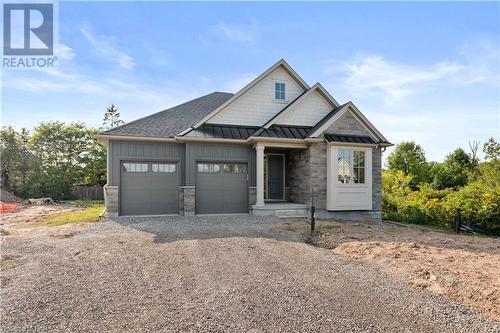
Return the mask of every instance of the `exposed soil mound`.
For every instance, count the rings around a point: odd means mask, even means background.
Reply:
[[[22,201],[22,199],[7,191],[3,189],[1,189],[0,200],[1,202],[6,203],[21,203]]]

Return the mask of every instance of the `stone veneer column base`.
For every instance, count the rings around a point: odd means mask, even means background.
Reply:
[[[249,186],[248,199],[249,212],[253,211],[252,210],[252,206],[256,204],[256,187],[254,186]]]
[[[195,186],[181,186],[179,187],[180,197],[180,214],[186,216],[194,216],[195,214]]]
[[[107,210],[107,212],[109,217],[117,217],[119,214],[119,188],[118,186],[108,185],[107,184],[103,187],[104,191],[105,206]]]

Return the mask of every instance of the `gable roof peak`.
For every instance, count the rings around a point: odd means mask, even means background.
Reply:
[[[217,114],[227,106],[261,81],[280,66],[306,91],[310,89],[310,87],[294,70],[282,57],[280,60],[279,60],[265,71],[252,81],[242,88],[224,103],[207,115],[197,123],[194,125],[195,129],[199,127]]]

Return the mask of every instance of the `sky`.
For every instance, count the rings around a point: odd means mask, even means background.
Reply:
[[[57,67],[49,70],[3,70],[1,74],[1,124],[31,129],[43,121],[84,121],[88,126],[100,127],[106,107],[112,103],[118,107],[123,120],[130,121],[214,91],[236,92],[281,58],[285,59],[305,81],[312,85],[319,81],[340,104],[351,100],[392,143],[415,141],[423,147],[429,160],[442,161],[446,155],[458,147],[468,150],[468,140],[486,141],[490,136],[500,140],[500,3],[402,2],[374,3],[329,2],[257,3],[103,2],[59,2],[59,46]]]

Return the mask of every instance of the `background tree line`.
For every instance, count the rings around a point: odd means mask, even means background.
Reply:
[[[10,126],[2,127],[0,134],[0,171],[2,188],[23,198],[34,197],[51,197],[55,199],[64,199],[69,197],[72,186],[81,185],[92,185],[103,186],[106,182],[106,147],[97,141],[96,135],[102,130],[117,126],[123,123],[120,119],[120,114],[115,106],[111,105],[105,112],[102,128],[88,128],[85,124],[80,122],[67,124],[58,121],[44,122],[30,131],[23,128],[19,132]]]
[[[447,155],[443,163],[427,162],[423,148],[414,142],[404,142],[396,146],[393,152],[388,156],[387,163],[388,169],[383,171],[382,179],[383,187],[383,208],[384,218],[389,220],[412,223],[427,224],[451,228],[455,214],[460,212],[469,224],[489,232],[500,234],[500,144],[491,137],[483,146],[485,161],[480,161],[477,156],[479,142],[470,142],[471,153],[466,153],[461,147]]]

